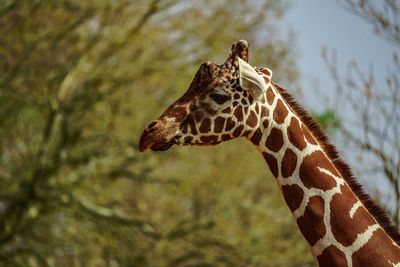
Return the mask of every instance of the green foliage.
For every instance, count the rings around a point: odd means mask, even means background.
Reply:
[[[113,1],[105,0],[87,1],[13,0],[0,2],[0,164],[0,265],[5,266],[285,266],[314,265],[310,253],[266,168],[262,158],[242,139],[206,149],[192,148],[174,148],[164,153],[140,154],[137,150],[138,138],[145,125],[185,91],[200,63],[206,60],[223,61],[233,41],[244,37],[250,41],[253,64],[262,65],[266,62],[277,72],[287,73],[287,82],[293,82],[297,76],[289,45],[280,39],[270,26],[279,20],[286,6],[278,1],[200,1]],[[260,33],[268,34],[268,38],[259,38]]]
[[[321,127],[321,128],[329,134],[335,134],[339,129],[340,131],[340,121],[336,115],[332,110],[325,110],[319,113],[313,112],[312,111],[311,115],[317,122]]]

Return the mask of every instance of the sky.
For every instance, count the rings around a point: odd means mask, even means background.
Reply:
[[[375,34],[373,26],[362,19],[346,10],[335,0],[292,0],[292,5],[285,17],[286,23],[292,27],[296,35],[296,42],[298,53],[297,61],[301,74],[301,78],[300,83],[302,87],[306,106],[319,110],[323,109],[322,102],[320,96],[316,95],[314,89],[316,84],[323,95],[330,95],[335,86],[321,55],[321,51],[324,46],[328,49],[328,53],[335,51],[337,52],[337,60],[340,73],[345,74],[346,66],[353,60],[357,61],[361,69],[367,72],[371,63],[373,64],[376,77],[385,77],[386,70],[392,61],[394,51],[400,52],[394,45]]]

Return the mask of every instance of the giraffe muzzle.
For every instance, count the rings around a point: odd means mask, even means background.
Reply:
[[[155,142],[150,138],[146,136],[142,135],[139,142],[139,150],[140,152],[144,152],[150,148],[151,150],[156,151],[165,151],[169,149],[173,145],[178,143],[177,140],[179,137],[180,136],[175,137],[168,141],[165,141]]]
[[[173,134],[171,134],[172,130],[168,130],[168,126],[167,129],[162,121],[157,120],[149,123],[146,128],[143,132],[140,138],[139,143],[139,151],[144,152],[149,149],[156,151],[165,151],[175,144],[177,144],[180,136]]]

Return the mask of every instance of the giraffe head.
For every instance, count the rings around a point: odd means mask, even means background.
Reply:
[[[265,102],[264,93],[270,85],[271,71],[265,68],[255,68],[248,64],[248,41],[241,40],[234,43],[227,59],[221,66],[213,62],[207,62],[202,64],[185,94],[176,101],[156,120],[149,123],[140,138],[139,150],[143,152],[150,148],[156,151],[167,150],[173,145],[195,145],[202,146],[215,145],[225,141],[243,136],[247,137],[258,128],[261,122],[260,118],[264,117],[269,112],[259,105]]]

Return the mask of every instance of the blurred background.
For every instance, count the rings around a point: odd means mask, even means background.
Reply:
[[[141,155],[137,149],[139,137],[147,122],[158,117],[167,106],[185,92],[201,62],[209,60],[223,63],[233,42],[245,38],[250,42],[250,64],[272,68],[276,82],[289,90],[305,105],[338,146],[341,153],[352,165],[360,181],[377,202],[388,211],[399,228],[400,192],[399,93],[400,89],[398,52],[400,46],[399,1],[389,0],[378,2],[363,0],[322,1],[230,0],[181,1],[177,0],[57,0],[0,0],[0,266],[315,266],[314,261],[262,157],[247,141],[239,139],[209,148],[175,147],[163,153],[148,152]]]

